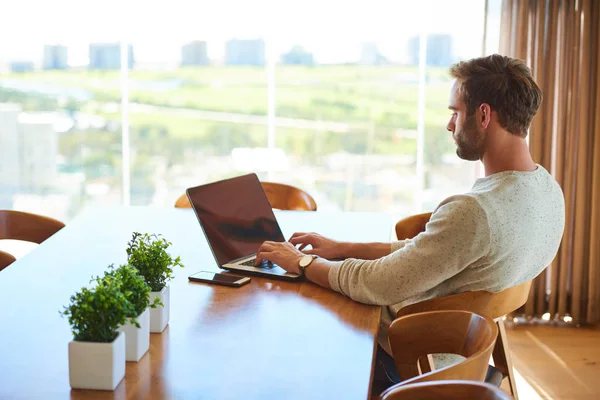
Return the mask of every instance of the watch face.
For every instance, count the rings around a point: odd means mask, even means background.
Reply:
[[[306,255],[302,257],[299,263],[299,264],[301,267],[305,267],[311,263],[313,259],[314,258],[310,255]]]

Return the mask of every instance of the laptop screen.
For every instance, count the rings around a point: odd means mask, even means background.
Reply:
[[[268,200],[255,173],[187,189],[187,194],[215,257],[220,265],[254,254],[264,241],[285,241]]]

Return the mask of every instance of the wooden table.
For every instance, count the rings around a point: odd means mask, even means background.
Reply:
[[[110,207],[90,209],[39,247],[0,273],[0,399],[38,399],[95,398],[140,399],[153,398],[188,399],[368,399],[380,308],[360,304],[308,282],[296,283],[253,277],[251,283],[240,288],[231,288],[188,282],[187,276],[199,270],[218,270],[192,210]],[[90,277],[101,273],[111,263],[122,263],[126,261],[125,248],[132,231],[160,233],[173,243],[171,254],[180,255],[186,267],[178,270],[171,284],[171,321],[162,334],[152,334],[150,350],[138,363],[127,362],[126,376],[114,392],[71,390],[69,386],[67,344],[72,338],[68,322],[58,314],[74,292],[89,284]],[[389,238],[392,220],[386,214],[362,213],[277,212],[277,217],[287,238],[295,231],[316,231],[339,240],[384,241]]]

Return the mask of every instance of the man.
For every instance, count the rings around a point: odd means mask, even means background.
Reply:
[[[446,198],[434,211],[425,231],[415,238],[391,243],[340,243],[313,233],[297,233],[286,243],[265,242],[259,250],[257,260],[266,259],[279,265],[288,271],[298,273],[303,269],[307,279],[319,285],[339,292],[361,303],[385,306],[382,315],[379,343],[389,353],[387,329],[399,309],[409,304],[462,292],[482,290],[497,292],[535,278],[555,257],[564,230],[564,198],[559,185],[543,167],[535,164],[529,153],[526,137],[531,122],[542,100],[542,94],[525,64],[518,60],[494,54],[490,56],[457,63],[451,67],[450,74],[455,79],[450,96],[451,116],[447,128],[456,143],[458,156],[463,159],[483,162],[486,177],[476,180],[471,192]],[[311,261],[305,254],[320,256]],[[345,261],[328,261],[341,258]]]

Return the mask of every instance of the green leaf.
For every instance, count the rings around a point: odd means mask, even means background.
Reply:
[[[116,269],[112,264],[102,277],[91,279],[97,285],[91,289],[85,288],[71,296],[69,305],[65,307],[61,315],[67,317],[75,340],[79,341],[102,342],[111,342],[117,337],[119,327],[129,319],[138,315],[136,305],[144,305],[142,312],[146,308],[149,302],[149,288],[135,269],[125,265]],[[129,296],[125,296],[128,291]]]
[[[166,250],[171,246],[171,243],[164,239],[161,235],[133,232],[132,239],[128,242],[128,246],[126,250],[128,257],[128,263],[139,271],[153,291],[157,292],[162,290],[173,277],[173,266],[184,267],[179,257],[173,259]]]

